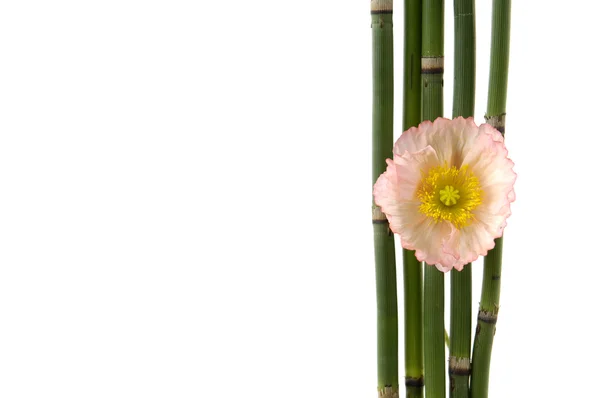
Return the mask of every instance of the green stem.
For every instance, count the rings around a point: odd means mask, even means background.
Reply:
[[[506,106],[508,75],[510,36],[510,22],[511,0],[493,0],[492,29],[492,44],[490,64],[490,76],[488,92],[488,105],[486,115],[486,120],[496,128],[500,127],[500,132],[504,135],[504,119],[506,112]]]
[[[423,277],[423,264],[416,259],[414,252],[404,249],[403,254],[404,286],[404,296],[405,344],[405,376],[406,398],[421,398],[423,394],[424,379],[423,350],[423,304],[422,297],[423,289],[422,285]]]
[[[443,18],[444,14],[444,4],[443,0],[423,0],[423,6],[422,19],[423,23],[422,30],[422,51],[421,66],[422,88],[422,119],[432,121],[443,115],[443,82],[444,60],[443,56],[444,40],[443,34],[444,30]]]
[[[434,398],[445,397],[445,355],[444,322],[444,274],[433,266],[425,265],[424,280],[424,337],[425,375],[425,386],[427,398]]]
[[[423,276],[423,264],[416,259],[414,251],[403,249],[404,310],[405,374],[406,398],[421,398],[423,394],[423,375],[424,371],[423,358],[423,316],[422,312]],[[422,5],[421,0],[404,0],[404,43],[403,88],[403,132],[421,123],[421,81],[420,68],[421,46],[421,21]]]
[[[472,368],[471,391],[471,397],[476,398],[488,398],[489,374],[493,341],[495,333],[495,328],[499,307],[499,302],[501,279],[501,262],[503,239],[496,239],[496,247],[489,252],[484,261],[484,267],[482,291],[477,323],[476,333],[473,348]]]
[[[503,238],[497,238],[494,249],[490,250],[484,260],[484,270],[482,290],[475,338],[473,346],[471,392],[471,398],[488,398],[489,374],[492,348],[500,300],[501,271]],[[504,134],[505,129],[504,122],[506,111],[510,33],[510,20],[511,0],[494,0],[492,15],[492,43],[490,65],[490,76],[488,96],[488,107],[485,120]]]
[[[398,373],[398,324],[396,274],[394,239],[385,216],[373,203],[373,220],[376,276],[378,387],[379,395],[383,397],[397,396],[399,390]],[[371,2],[373,62],[373,91],[372,160],[373,184],[386,168],[385,158],[392,158],[393,138],[393,106],[394,98],[392,0],[377,0]]]
[[[451,272],[451,306],[450,329],[450,356],[449,360],[450,398],[468,398],[469,392],[470,359],[471,343],[471,327],[472,279],[471,264],[466,264],[461,272],[454,269]]]
[[[424,275],[424,354],[425,386],[427,398],[445,398],[445,357],[444,334],[444,274],[432,266],[426,265]],[[422,51],[421,66],[422,88],[422,119],[432,121],[443,115],[443,70],[444,26],[443,22],[444,10],[444,0],[423,0],[422,17]]]
[[[475,90],[475,11],[474,0],[454,0],[454,31],[455,35],[454,58],[454,82],[453,105],[453,118],[460,116],[469,117],[474,115]]]
[[[468,398],[469,394],[470,361],[471,345],[471,327],[472,279],[471,264],[466,264],[461,272],[454,269],[451,272],[451,304],[450,327],[450,348],[449,369],[450,387],[449,394],[450,398]],[[454,31],[455,35],[454,70],[453,118],[460,116],[469,117],[474,115],[475,91],[475,12],[473,0],[454,0]]]

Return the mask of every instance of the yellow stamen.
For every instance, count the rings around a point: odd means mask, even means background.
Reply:
[[[421,203],[419,211],[437,222],[442,221],[449,221],[459,229],[470,224],[474,217],[472,211],[482,203],[482,191],[477,178],[466,165],[460,168],[444,166],[434,167],[424,174],[417,191],[417,196]]]

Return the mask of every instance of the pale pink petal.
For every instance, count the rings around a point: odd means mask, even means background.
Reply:
[[[391,231],[398,234],[401,238],[401,242],[403,247],[410,250],[416,250],[413,241],[415,237],[412,233],[427,217],[418,211],[420,203],[417,201],[408,201],[398,204],[394,209],[394,214],[386,214],[389,222],[389,226]]]
[[[499,132],[488,125],[484,124],[480,128],[474,144],[469,153],[465,157],[463,164],[469,166],[471,170],[479,180],[480,186],[483,192],[481,204],[472,212],[475,216],[475,223],[480,223],[490,235],[487,246],[491,246],[494,238],[500,237],[506,224],[506,220],[510,215],[510,205],[515,199],[514,185],[517,177],[513,169],[514,163],[507,157],[508,153],[504,144],[503,138]]]
[[[504,174],[514,166],[512,162],[508,157],[508,152],[504,144],[503,138],[499,132],[487,124],[483,124],[473,136],[472,144],[463,154],[460,166],[468,165],[471,169],[478,177],[482,186],[486,185],[486,179],[491,179],[493,184],[496,174]]]
[[[401,156],[394,154],[394,162],[396,165],[396,176],[398,183],[397,189],[400,191],[400,199],[414,200],[417,189],[419,184],[422,179],[423,173],[427,173],[429,169],[438,165],[440,161],[434,149],[430,145],[414,153],[410,153],[406,150]]]
[[[504,138],[500,132],[496,129],[490,125],[486,123],[479,125],[479,132],[490,135],[492,137],[493,141],[500,142],[504,142]]]
[[[436,154],[430,146],[413,154],[406,152],[401,156],[395,156],[394,161],[387,159],[387,169],[378,179],[374,187],[373,193],[375,202],[381,209],[388,219],[392,231],[400,234],[404,228],[410,228],[415,221],[415,217],[425,217],[418,212],[419,203],[416,197],[416,191],[422,176],[420,171],[431,167],[439,162]]]
[[[411,230],[405,231],[401,236],[402,247],[411,250],[416,250],[415,255],[419,261],[423,261],[430,265],[435,265],[440,271],[445,272],[449,271],[454,266],[458,259],[451,254],[443,251],[443,246],[444,242],[451,238],[452,230],[452,224],[445,222],[436,222],[432,219],[427,217],[423,217],[415,224]]]
[[[437,152],[441,165],[456,166],[461,158],[463,147],[469,145],[470,130],[477,129],[473,122],[469,123],[466,119],[460,118],[451,120],[439,118],[434,121],[433,129],[428,131],[428,140]]]
[[[507,219],[511,214],[510,206],[507,202],[507,204],[498,209],[496,212],[486,211],[486,209],[477,209],[473,212],[475,217],[476,223],[484,228],[490,236],[490,239],[502,237],[503,231],[507,224]]]
[[[487,230],[485,225],[475,222],[456,231],[449,240],[444,243],[443,251],[461,260],[453,265],[457,270],[461,271],[465,264],[475,261],[480,255],[485,255],[488,251],[494,247],[494,239]]]
[[[427,140],[427,136],[426,131],[433,129],[433,123],[429,121],[424,121],[417,127],[412,127],[402,133],[398,140],[396,142],[393,149],[394,156],[401,156],[406,152],[414,153],[420,151],[431,144]]]
[[[397,213],[396,206],[402,203],[402,193],[399,189],[398,185],[397,166],[391,159],[386,159],[387,167],[385,172],[381,174],[374,185],[373,191],[374,201],[382,210],[388,216],[393,213]]]
[[[419,202],[415,200],[410,200],[405,196],[408,195],[399,188],[399,184],[403,183],[407,185],[411,183],[411,179],[407,176],[407,180],[402,180],[398,178],[398,170],[399,166],[389,159],[387,159],[387,170],[379,177],[374,186],[373,194],[376,205],[380,207],[382,211],[386,216],[390,224],[390,228],[393,232],[400,233],[406,223],[409,223],[408,229],[412,220],[411,216],[420,214],[418,211]]]
[[[414,127],[404,132],[397,141],[394,147],[394,154],[398,155],[402,154],[406,151],[413,152],[420,150],[429,145],[434,148],[442,165],[455,166],[459,167],[464,156],[471,148],[479,130],[472,118],[466,118],[459,117],[452,120],[441,118],[437,118],[434,122],[426,121],[421,123],[418,127]]]

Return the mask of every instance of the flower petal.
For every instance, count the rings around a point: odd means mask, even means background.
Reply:
[[[452,120],[441,118],[437,118],[434,122],[426,121],[422,122],[418,127],[409,129],[403,133],[397,141],[394,147],[394,155],[402,155],[405,151],[414,152],[418,151],[429,145],[433,147],[438,156],[441,165],[455,166],[460,167],[465,153],[469,152],[477,135],[480,128],[476,126],[472,118],[466,118],[459,117]]]
[[[445,272],[449,271],[456,263],[458,259],[443,250],[444,242],[450,239],[453,232],[453,226],[448,222],[436,222],[432,219],[424,216],[419,222],[415,224],[411,230],[405,230],[401,237],[402,246],[410,250],[416,250],[415,255],[419,261],[423,261],[430,265],[435,265],[440,271]]]
[[[494,239],[484,225],[480,223],[474,223],[458,230],[458,228],[444,244],[443,250],[459,260],[452,266],[461,272],[465,264],[475,261],[480,255],[485,255],[488,251],[494,247]]]
[[[387,169],[378,179],[374,186],[373,194],[375,202],[386,215],[390,224],[390,230],[401,235],[403,229],[410,228],[420,218],[425,217],[418,211],[419,203],[416,197],[418,185],[422,177],[421,170],[439,163],[436,153],[430,145],[415,153],[406,152],[401,156],[394,156],[394,160],[387,159]]]
[[[385,172],[379,176],[374,186],[373,192],[375,203],[382,208],[382,211],[387,212],[391,210],[395,205],[401,201],[401,194],[398,188],[397,165],[391,160],[386,158],[387,167]]]
[[[480,128],[475,142],[471,150],[465,157],[463,163],[468,165],[479,180],[480,186],[483,192],[481,205],[476,208],[473,212],[477,223],[483,223],[485,228],[489,232],[491,241],[495,238],[502,236],[503,230],[506,225],[506,220],[510,215],[510,203],[514,202],[515,198],[514,186],[517,175],[513,170],[514,162],[507,157],[508,153],[504,144],[503,138],[499,132],[488,125],[484,124]],[[484,255],[490,248],[479,254]],[[489,239],[487,246],[492,246]]]
[[[400,192],[400,199],[414,200],[418,186],[421,181],[423,176],[430,168],[438,165],[440,161],[434,149],[430,145],[414,153],[405,151],[401,156],[394,154],[394,162],[397,166],[396,171],[398,182],[398,189]]]

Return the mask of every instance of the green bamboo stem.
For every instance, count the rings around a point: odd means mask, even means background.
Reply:
[[[469,117],[474,115],[475,92],[475,11],[474,0],[454,0],[454,31],[455,35],[454,58],[454,82],[453,105],[453,118],[458,116]]]
[[[503,239],[496,239],[496,247],[489,252],[484,261],[484,267],[482,292],[477,322],[476,332],[473,346],[471,391],[470,397],[474,398],[488,398],[489,374],[492,348],[499,306],[501,266]]]
[[[443,55],[444,43],[444,26],[443,22],[444,12],[444,4],[443,0],[423,0],[422,24],[422,50],[421,67],[422,89],[422,120],[433,120],[443,115],[443,83],[444,61]]]
[[[424,280],[424,324],[425,390],[427,398],[434,398],[445,397],[445,350],[444,327],[444,274],[438,270],[433,266],[425,265]]]
[[[471,345],[471,327],[472,279],[471,264],[466,264],[461,272],[452,269],[451,274],[451,297],[449,374],[450,383],[449,394],[450,398],[468,398],[469,394],[470,361]],[[453,113],[453,118],[458,116],[469,117],[474,115],[475,91],[475,12],[473,0],[454,0],[454,31],[455,35]]]
[[[422,313],[423,275],[423,264],[416,259],[414,251],[403,249],[404,312],[405,374],[406,398],[423,398],[423,375],[424,371],[423,358],[423,317]],[[421,0],[404,0],[404,42],[403,83],[403,132],[421,123],[421,81],[420,68],[421,46],[421,21],[422,5]]]
[[[471,264],[466,264],[461,272],[454,269],[451,272],[451,306],[450,329],[450,346],[449,369],[450,387],[449,396],[452,398],[468,398],[469,392],[470,359],[471,345],[471,315],[472,293],[472,279]]]
[[[423,290],[423,264],[416,259],[414,251],[403,249],[404,291],[405,350],[405,376],[406,398],[421,398],[423,395],[424,377],[423,350],[423,302],[422,298]]]
[[[376,276],[378,389],[379,396],[389,398],[398,397],[399,386],[398,377],[398,325],[396,273],[394,239],[385,216],[373,203],[373,220]],[[373,61],[373,81],[372,170],[373,184],[386,168],[385,158],[392,158],[393,138],[393,107],[394,97],[392,0],[373,0],[371,4]]]
[[[425,390],[427,398],[445,398],[445,352],[444,329],[444,274],[432,266],[426,265],[424,275],[424,350]],[[443,54],[444,42],[443,38],[444,26],[443,20],[444,14],[444,0],[423,0],[422,17],[422,50],[421,67],[422,89],[422,119],[432,121],[443,115]]]
[[[488,398],[489,374],[492,348],[500,302],[501,268],[502,258],[503,238],[498,238],[495,242],[495,246],[484,259],[484,271],[481,297],[476,332],[473,347],[471,389],[471,398]],[[490,65],[490,77],[488,95],[488,108],[486,114],[486,120],[504,135],[505,129],[505,122],[509,55],[510,33],[510,22],[511,0],[494,0],[492,14],[492,43]]]
[[[504,134],[504,120],[506,113],[506,106],[508,75],[510,36],[510,24],[511,0],[493,0],[492,29],[492,36],[490,66],[490,77],[488,91],[488,106],[486,114],[486,121],[491,124]]]

